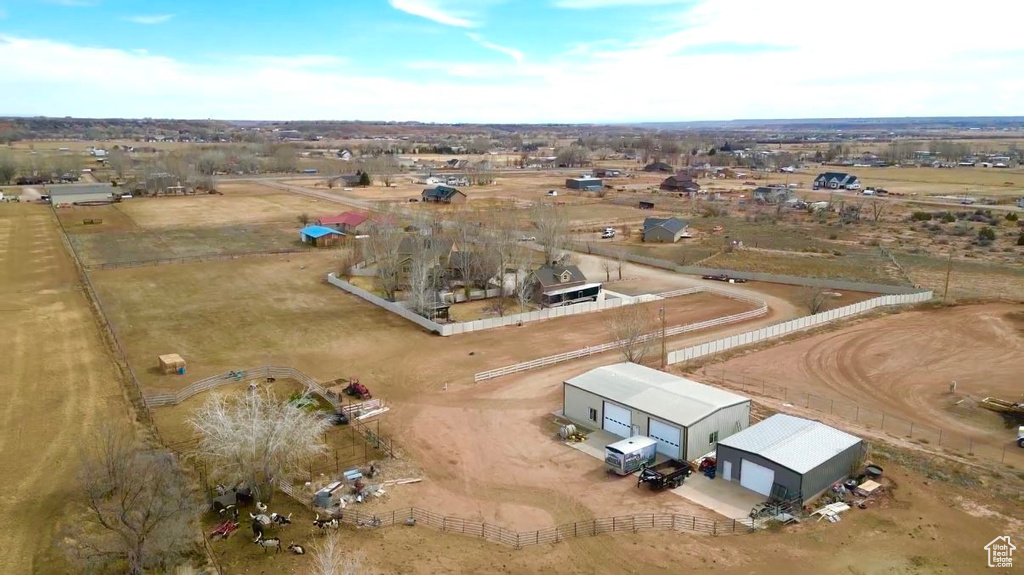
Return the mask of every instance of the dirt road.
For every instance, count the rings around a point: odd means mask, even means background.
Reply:
[[[0,347],[0,365],[5,366],[0,382],[4,403],[0,410],[0,460],[4,463],[0,472],[4,487],[0,500],[0,573],[69,573],[54,542],[56,531],[73,498],[78,446],[102,421],[129,417],[116,372],[78,282],[75,269],[58,236],[58,231],[46,206],[10,204],[0,206],[0,315],[3,319],[4,344]]]

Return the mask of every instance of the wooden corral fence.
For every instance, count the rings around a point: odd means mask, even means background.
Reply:
[[[176,392],[151,393],[144,395],[144,400],[147,407],[158,407],[170,405],[176,405],[196,395],[228,384],[255,379],[265,379],[269,377],[294,379],[316,393],[335,406],[340,405],[339,398],[330,393],[318,382],[302,372],[290,367],[274,366],[264,366],[243,370],[236,370],[199,380]]]
[[[490,370],[475,374],[474,381],[478,382],[547,366],[562,362],[616,350],[631,344],[629,340],[621,340],[589,347]],[[768,307],[765,301],[733,292],[702,286],[699,290],[755,304],[756,308],[748,311],[699,322],[672,327],[665,330],[665,337],[671,337],[690,332],[743,321],[768,314]],[[663,334],[659,331],[644,335],[634,343],[640,343],[655,340]],[[677,292],[667,292],[661,297],[672,297]],[[676,290],[681,292],[692,293],[692,287],[685,290]]]
[[[529,546],[556,543],[569,539],[621,532],[662,531],[685,531],[715,536],[751,532],[754,528],[754,522],[750,518],[718,520],[704,517],[669,513],[649,513],[588,519],[530,531],[518,531],[482,521],[444,515],[416,507],[411,507],[378,513],[369,513],[348,509],[344,511],[340,519],[342,523],[364,528],[378,528],[413,524],[428,526],[439,530],[473,537],[519,549]],[[285,493],[294,497],[295,489],[282,488]],[[297,499],[302,503],[311,509],[311,501]]]

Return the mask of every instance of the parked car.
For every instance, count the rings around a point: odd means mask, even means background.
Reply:
[[[715,274],[711,275],[706,275],[702,276],[702,279],[709,280],[721,281],[731,283],[745,283],[749,280],[741,278],[733,278],[725,274]]]
[[[604,230],[601,235],[601,239],[609,239],[614,238],[616,234],[614,230]]]
[[[549,190],[546,195],[549,197],[554,197],[558,196],[558,192],[555,190]]]
[[[121,194],[120,197],[122,199],[132,199],[133,197],[134,196],[130,193],[123,193],[125,194]]]
[[[524,236],[519,239],[520,242],[531,242],[536,241],[536,237],[532,236]]]

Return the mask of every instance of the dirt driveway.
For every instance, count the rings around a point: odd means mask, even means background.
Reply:
[[[0,315],[3,319],[3,343],[0,347],[0,365],[4,366],[0,387],[4,400],[0,413],[0,481],[5,485],[0,499],[0,573],[68,573],[69,569],[55,545],[55,534],[73,497],[78,445],[103,421],[129,418],[115,367],[107,352],[71,261],[62,244],[47,206],[3,203],[0,208]]]

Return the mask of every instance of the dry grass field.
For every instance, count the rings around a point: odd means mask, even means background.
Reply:
[[[108,352],[71,260],[59,237],[57,227],[46,206],[12,204],[0,206],[0,314],[3,318],[3,343],[0,347],[0,365],[4,366],[0,387],[5,402],[0,411],[0,456],[4,489],[0,499],[0,549],[0,573],[69,573],[71,568],[65,564],[56,537],[74,500],[79,445],[104,422],[131,420],[117,370]]]

